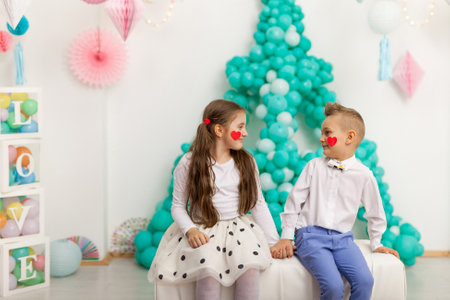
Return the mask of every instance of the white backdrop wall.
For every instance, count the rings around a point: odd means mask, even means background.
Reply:
[[[204,106],[211,100],[221,97],[228,87],[224,71],[226,62],[235,55],[246,56],[253,43],[253,37],[262,3],[257,0],[189,0],[176,2],[172,19],[158,31],[141,21],[127,39],[129,64],[123,78],[110,88],[93,89],[78,82],[68,69],[67,54],[72,40],[83,30],[98,26],[115,30],[103,9],[104,5],[89,5],[80,0],[52,1],[33,1],[27,14],[31,24],[30,30],[23,39],[27,85],[43,87],[45,120],[43,182],[46,192],[46,232],[53,239],[77,235],[87,236],[96,243],[102,255],[108,250],[111,235],[120,224],[132,217],[151,217],[155,204],[166,197],[174,160],[181,152],[181,144],[192,140]],[[367,24],[367,12],[374,0],[367,0],[360,4],[356,1],[312,0],[297,1],[304,11],[305,35],[313,42],[310,54],[324,59],[333,64],[334,81],[326,87],[336,92],[340,103],[358,109],[366,120],[368,138],[378,144],[379,163],[385,170],[384,180],[388,183],[395,214],[414,225],[422,233],[422,242],[427,250],[450,250],[449,140],[450,88],[448,82],[450,66],[450,6],[443,0],[436,1],[436,13],[429,25],[419,30],[404,24],[390,35],[393,65],[408,49],[425,71],[425,76],[413,98],[409,100],[393,82],[377,82],[379,35],[372,32]],[[14,85],[13,54],[0,52],[0,79],[3,86]],[[319,145],[304,124],[295,138],[301,150],[316,149]],[[157,19],[164,14],[169,1],[159,0],[147,5],[147,17]],[[412,15],[418,18],[425,16],[426,2],[410,1],[409,6]],[[252,119],[250,145],[255,141],[262,124]]]

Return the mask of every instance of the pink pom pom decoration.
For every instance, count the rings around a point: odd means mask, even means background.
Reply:
[[[125,69],[127,62],[127,55],[125,45],[115,34],[109,31],[97,29],[91,29],[82,33],[73,41],[69,55],[69,61],[70,67],[77,78],[84,83],[94,87],[102,87],[113,84],[121,77]]]
[[[413,95],[423,77],[424,72],[408,51],[407,51],[401,59],[395,68],[394,72],[393,77],[395,81],[403,90],[407,94],[410,99]]]
[[[104,2],[107,0],[82,0],[85,2],[89,4],[99,4]]]
[[[10,34],[5,31],[0,31],[0,51],[5,52],[6,52],[10,49],[12,42],[12,38]]]
[[[131,30],[143,15],[145,7],[141,0],[109,0],[106,4],[105,8],[112,21],[119,32],[121,37],[124,41],[127,39],[128,35]]]

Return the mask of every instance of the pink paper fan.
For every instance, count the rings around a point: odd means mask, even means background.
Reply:
[[[142,16],[145,9],[145,7],[141,0],[109,0],[105,7],[107,12],[115,26],[119,32],[124,42],[127,38],[129,33]]]
[[[124,42],[113,33],[109,31],[97,29],[90,29],[77,36],[73,42],[69,54],[69,60],[70,66],[75,76],[84,83],[94,87],[102,87],[110,85],[118,80],[122,75],[125,69],[127,62],[127,55]]]
[[[4,31],[0,31],[0,51],[5,52],[6,52],[9,50],[12,43],[12,38],[10,34],[8,32]]]
[[[107,0],[82,0],[85,2],[89,4],[99,4],[104,2]]]
[[[393,77],[395,81],[407,94],[410,99],[413,95],[423,77],[424,72],[408,51],[407,51],[401,59],[395,68],[394,72]]]

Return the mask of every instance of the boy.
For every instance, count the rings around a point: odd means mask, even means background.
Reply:
[[[366,210],[365,217],[368,221],[368,231],[373,252],[390,253],[399,258],[397,251],[383,246],[380,241],[386,226],[385,214],[376,180],[370,170],[355,158],[354,153],[364,137],[365,131],[364,121],[359,113],[353,109],[347,108],[337,103],[328,103],[325,108],[326,118],[322,124],[320,141],[323,147],[325,157],[315,158],[306,165],[286,202],[284,211],[281,215],[283,229],[281,239],[273,248],[271,255],[275,258],[291,257],[294,253],[307,270],[318,280],[321,291],[321,299],[342,299],[344,290],[341,274],[348,280],[351,286],[351,299],[370,299],[373,285],[373,277],[361,252],[353,240],[352,228],[361,201]],[[291,245],[295,234],[295,246]]]

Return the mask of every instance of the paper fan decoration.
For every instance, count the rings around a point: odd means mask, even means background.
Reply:
[[[120,35],[124,41],[127,39],[128,35],[131,30],[140,19],[143,15],[145,7],[141,0],[109,0],[105,7],[107,12],[118,31],[119,31]]]
[[[410,99],[413,95],[423,77],[424,72],[408,51],[407,51],[401,59],[395,68],[393,76],[395,81],[403,90],[407,94]]]
[[[1,0],[3,1],[4,9],[8,18],[12,28],[15,29],[18,24],[24,15],[28,7],[31,2],[31,0]]]
[[[89,4],[99,4],[104,2],[107,0],[82,0],[85,2]]]
[[[0,31],[0,51],[2,52],[6,52],[10,49],[12,42],[12,38],[10,34],[8,32],[4,31]]]
[[[119,253],[123,254],[128,253],[135,253],[136,249],[134,245],[134,239],[137,233],[141,231],[146,229],[150,221],[150,218],[131,218],[122,223],[112,235],[112,241],[110,249],[111,253]]]
[[[99,254],[96,246],[92,241],[85,237],[81,236],[73,236],[66,239],[72,241],[80,247],[82,254],[82,260],[92,261],[95,260],[99,260]]]
[[[90,29],[77,36],[73,42],[69,54],[69,59],[70,67],[76,77],[84,83],[94,87],[102,87],[113,84],[121,77],[125,69],[127,62],[127,55],[125,45],[122,40],[113,33],[109,31],[97,29]]]

